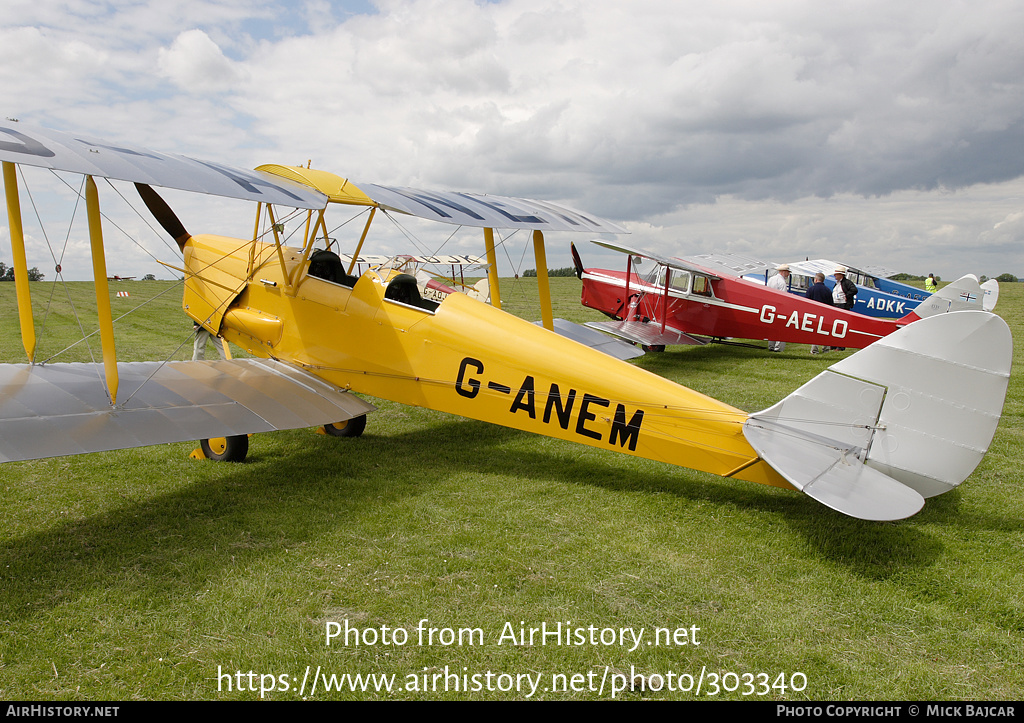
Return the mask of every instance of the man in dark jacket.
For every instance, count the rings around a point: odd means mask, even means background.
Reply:
[[[839,266],[835,269],[834,274],[836,281],[836,285],[833,291],[833,305],[849,310],[853,308],[857,291],[856,285],[846,277],[846,267]]]
[[[824,274],[819,272],[815,276],[814,284],[810,286],[806,293],[806,297],[814,301],[831,306],[833,305],[833,300],[832,291],[828,288],[824,282]],[[831,349],[828,346],[812,345],[811,350],[811,354],[815,354],[822,353]]]
[[[806,293],[806,297],[812,300],[832,306],[833,304],[832,292],[824,282],[824,274],[819,272],[815,276],[814,283],[808,289]]]

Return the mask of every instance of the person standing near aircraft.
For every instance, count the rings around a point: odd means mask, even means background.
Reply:
[[[845,309],[849,310],[853,308],[857,291],[856,285],[846,277],[847,268],[839,266],[834,270],[834,275],[836,279],[836,284],[833,290],[833,305]]]
[[[207,341],[212,341],[221,359],[226,359],[226,355],[223,347],[223,341],[220,337],[215,337],[203,327],[194,321],[193,326],[195,335],[192,361],[204,360]]]
[[[833,305],[848,310],[853,308],[857,291],[856,285],[846,277],[846,268],[842,266],[837,266],[834,272],[836,283],[833,289]],[[831,347],[840,351],[845,351],[845,347]]]
[[[930,273],[925,281],[925,291],[929,294],[934,294],[937,290],[937,283],[934,274]]]
[[[807,298],[829,306],[833,306],[833,294],[824,282],[825,277],[823,273],[819,272],[815,276],[813,285],[811,285],[806,293]],[[811,348],[810,354],[824,353],[832,347],[814,344]]]
[[[788,292],[790,272],[789,264],[780,264],[776,269],[778,273],[770,278],[767,283],[767,287],[784,292]],[[779,341],[773,341],[769,343],[769,352],[781,352],[785,349],[786,343]]]

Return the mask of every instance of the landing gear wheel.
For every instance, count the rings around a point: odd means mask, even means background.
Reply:
[[[230,437],[206,439],[200,440],[200,446],[206,458],[217,461],[239,462],[244,461],[247,455],[249,444],[248,435],[239,435]]]
[[[362,435],[365,429],[367,419],[365,414],[346,421],[332,424],[325,424],[324,427],[326,434],[337,437],[358,437]]]
[[[644,352],[665,352],[665,345],[642,345],[641,347]]]

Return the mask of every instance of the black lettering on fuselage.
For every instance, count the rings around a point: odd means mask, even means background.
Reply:
[[[635,451],[644,415],[644,410],[637,410],[627,424],[626,419],[626,410],[624,404],[618,404],[612,424],[609,442],[613,447],[620,438],[619,446],[625,446],[628,439],[629,451]]]
[[[546,425],[556,422],[561,429],[567,431],[571,430],[581,437],[599,441],[606,440],[610,446],[636,451],[645,413],[643,409],[637,409],[630,415],[625,404],[617,403],[613,418],[602,417],[605,422],[610,421],[610,434],[605,438],[603,423],[592,429],[588,424],[598,419],[598,408],[608,408],[612,404],[610,400],[590,393],[582,393],[581,405],[575,410],[575,402],[579,392],[570,388],[564,397],[558,384],[551,382],[541,421]],[[511,396],[513,388],[482,377],[485,367],[483,361],[470,357],[464,357],[460,363],[455,386],[456,393],[468,399],[476,399],[483,388]],[[527,375],[523,379],[509,408],[510,415],[525,411],[531,420],[537,420],[536,379],[533,375]],[[573,429],[573,412],[576,411],[576,421]],[[521,423],[510,422],[509,425],[518,427]]]
[[[610,405],[610,401],[585,392],[584,394],[576,427],[576,433],[590,438],[599,440],[603,437],[600,432],[595,431],[585,428],[585,422],[596,419],[596,415],[588,411],[591,404],[606,408]]]
[[[531,419],[536,419],[535,399],[534,380],[534,376],[527,376],[524,381],[509,411],[514,413],[521,409],[526,411]]]
[[[560,392],[558,385],[553,383],[550,388],[550,392],[545,407],[543,421],[546,425],[550,421],[552,409],[554,410],[558,418],[559,424],[563,430],[568,430],[571,420],[571,415],[576,395],[576,389],[570,389],[567,396],[565,405],[563,408]]]
[[[476,397],[481,386],[480,381],[473,379],[468,380],[468,389],[464,387],[467,368],[471,366],[475,368],[476,373],[481,374],[485,370],[482,362],[478,360],[466,357],[461,362],[455,388],[456,392],[462,396],[471,399]]]

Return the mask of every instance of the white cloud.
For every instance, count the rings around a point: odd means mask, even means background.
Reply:
[[[245,71],[226,57],[216,43],[202,30],[193,29],[180,33],[168,49],[161,48],[158,54],[158,66],[161,72],[175,83],[181,89],[189,93],[215,92],[229,90],[245,78]]]
[[[13,114],[92,132],[247,166],[266,161],[312,162],[356,180],[454,188],[548,198],[631,223],[642,241],[676,253],[683,241],[761,245],[773,252],[824,255],[813,248],[898,254],[902,264],[929,263],[945,277],[964,263],[959,250],[984,245],[1008,255],[1005,265],[1024,269],[1024,256],[987,235],[1014,210],[1006,200],[1024,169],[1024,49],[1017,41],[1024,27],[1024,5],[996,0],[968,5],[956,0],[895,3],[873,0],[842,6],[801,1],[700,3],[675,0],[506,0],[479,4],[454,0],[386,0],[367,12],[367,2],[311,0],[294,11],[273,1],[101,3],[78,0],[69,19],[19,1],[0,27],[1,76]]]

